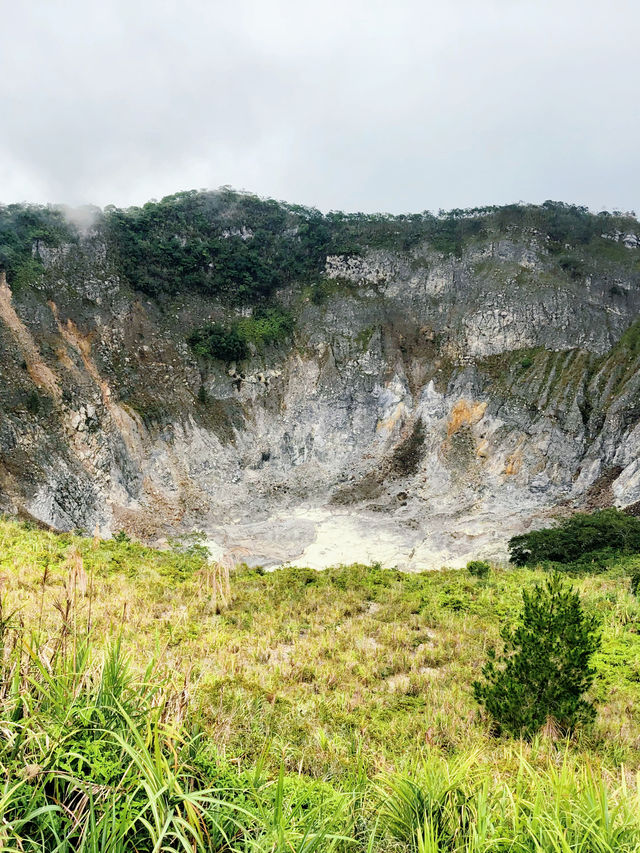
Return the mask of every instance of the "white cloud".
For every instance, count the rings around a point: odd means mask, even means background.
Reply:
[[[635,105],[639,63],[640,7],[628,0],[612,0],[606,5],[594,0],[397,0],[390,2],[347,0],[308,5],[296,0],[162,2],[158,0],[107,0],[100,4],[66,0],[38,0],[20,4],[3,2],[3,48],[0,57],[0,199],[129,204],[181,189],[229,184],[275,197],[327,208],[400,211],[551,198],[625,209],[636,207],[640,186],[635,160],[640,138],[640,119]]]

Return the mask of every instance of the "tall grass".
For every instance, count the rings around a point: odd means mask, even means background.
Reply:
[[[60,538],[0,524],[2,576],[6,597],[0,608],[0,850],[24,853],[199,851],[206,853],[384,853],[547,851],[594,853],[640,851],[638,778],[599,758],[600,745],[581,747],[587,731],[565,746],[546,733],[530,744],[493,739],[470,710],[465,686],[482,656],[484,642],[497,633],[496,612],[508,615],[530,573],[497,573],[481,584],[455,573],[423,577],[358,566],[319,574],[298,569],[267,575],[208,567],[192,554],[155,552],[127,542],[104,543]],[[639,610],[618,579],[585,579],[592,606],[608,614],[610,631],[599,665],[602,693],[612,692],[625,676],[621,698],[608,706],[607,750],[613,756],[617,734],[636,741],[631,701],[638,687],[633,661]],[[372,762],[371,737],[390,743]],[[223,686],[213,690],[212,670]]]
[[[544,772],[519,756],[517,774],[508,782],[493,775],[473,751],[454,759],[432,754],[415,766],[410,776],[387,775],[370,782],[354,773],[355,790],[347,791],[285,773],[282,763],[277,779],[268,779],[264,763],[243,772],[220,760],[211,745],[190,728],[170,683],[153,661],[139,676],[118,640],[95,657],[86,638],[68,642],[60,635],[43,644],[4,616],[0,624],[2,630],[0,757],[4,781],[0,793],[0,851],[71,851],[121,853],[125,851],[235,851],[245,853],[319,853],[323,851],[406,851],[410,853],[514,851],[604,853],[640,851],[640,805],[636,780],[608,784],[589,767],[577,767],[567,752],[560,763],[549,762]],[[60,633],[71,632],[65,623]]]
[[[331,812],[324,808],[322,797],[312,803],[306,790],[288,793],[283,773],[275,784],[254,774],[243,774],[201,759],[202,739],[174,717],[179,703],[154,661],[138,677],[118,641],[94,659],[89,641],[65,642],[70,628],[64,623],[59,635],[43,645],[3,619],[2,628],[0,759],[4,781],[0,794],[0,850],[5,851],[228,851],[301,851],[331,850],[348,839],[335,832],[336,815],[342,811],[347,798],[334,794]],[[338,822],[344,831],[348,820]]]
[[[631,853],[640,850],[640,801],[637,794],[637,779],[632,793],[625,783],[610,787],[588,767],[576,768],[565,757],[558,767],[551,763],[545,771],[532,768],[521,755],[518,773],[510,784],[494,779],[475,764],[476,755],[450,761],[439,758],[428,759],[412,778],[390,776],[377,786],[377,807],[383,848],[385,839],[391,849],[408,850],[414,853],[486,853],[496,851],[604,853]]]

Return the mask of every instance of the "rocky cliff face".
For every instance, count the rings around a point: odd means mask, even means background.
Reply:
[[[219,300],[189,290],[160,302],[132,289],[119,270],[113,250],[98,227],[74,243],[38,250],[45,272],[20,289],[0,281],[0,335],[2,383],[0,394],[0,509],[32,517],[62,529],[81,528],[106,535],[121,530],[152,541],[195,529],[205,532],[215,555],[271,566],[288,561],[318,567],[342,561],[375,561],[410,569],[461,565],[472,557],[505,558],[508,536],[547,522],[552,514],[612,503],[624,506],[640,500],[640,328],[635,324],[640,308],[639,250],[618,237],[626,261],[606,259],[576,273],[559,269],[540,234],[519,231],[476,240],[455,256],[437,251],[426,241],[402,250],[365,248],[358,254],[328,254],[320,292],[293,283],[275,294],[297,320],[292,339],[257,350],[243,363],[202,362],[185,342],[191,330],[232,310]]]

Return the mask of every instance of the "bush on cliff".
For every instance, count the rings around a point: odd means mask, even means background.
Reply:
[[[199,356],[228,362],[244,360],[250,353],[249,342],[259,347],[280,342],[292,333],[294,324],[291,315],[275,307],[257,312],[254,316],[237,319],[230,324],[212,323],[193,331],[187,340],[195,353]]]
[[[239,361],[247,357],[248,351],[247,343],[234,327],[229,327],[219,323],[213,323],[198,329],[191,333],[187,340],[196,355],[205,358],[209,358],[224,361]]]

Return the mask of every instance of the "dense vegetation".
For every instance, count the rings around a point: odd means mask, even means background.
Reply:
[[[592,215],[587,208],[549,201],[540,206],[514,205],[404,215],[327,213],[225,190],[215,193],[183,193],[125,211],[112,209],[107,212],[108,229],[117,248],[123,273],[133,286],[152,294],[173,293],[185,287],[226,296],[237,301],[259,301],[267,298],[278,288],[294,282],[318,281],[328,254],[357,254],[369,248],[408,250],[424,242],[443,254],[460,255],[468,242],[513,230],[536,231],[546,242],[561,269],[575,279],[586,273],[586,259],[571,250],[589,247],[606,255],[621,234],[640,234],[638,222],[632,215],[601,213]]]
[[[106,216],[108,233],[116,248],[122,272],[131,285],[152,295],[174,294],[186,289],[194,289],[207,294],[218,295],[236,302],[259,302],[268,299],[274,290],[290,283],[315,278],[322,271],[331,240],[330,226],[319,211],[223,190],[216,193],[185,192],[129,210],[107,209]]]
[[[363,245],[406,250],[422,242],[427,242],[436,250],[448,255],[460,255],[470,241],[521,230],[536,232],[546,243],[550,251],[557,256],[560,265],[574,274],[582,272],[575,267],[583,262],[575,255],[571,254],[571,249],[589,246],[607,253],[609,237],[617,238],[619,234],[640,234],[640,228],[634,214],[627,214],[603,212],[593,214],[585,207],[547,200],[543,205],[518,204],[439,211],[437,215],[427,212],[399,216],[332,213],[327,217],[342,230],[344,240]]]
[[[640,235],[640,226],[632,214],[602,212],[594,215],[584,207],[549,201],[541,205],[506,205],[400,215],[332,212],[323,214],[316,210],[224,189],[214,192],[185,191],[132,209],[107,208],[95,223],[110,244],[120,273],[133,287],[157,298],[192,290],[238,303],[265,303],[280,288],[293,283],[317,283],[321,278],[327,254],[357,254],[373,247],[407,251],[423,243],[446,255],[459,255],[470,242],[516,231],[534,232],[545,242],[559,269],[574,279],[586,274],[595,256],[623,261],[630,253],[619,240],[623,235]],[[0,206],[0,268],[5,270],[10,282],[29,282],[43,270],[38,258],[38,245],[55,246],[76,240],[78,234],[59,208],[30,205]]]
[[[220,323],[212,323],[194,330],[187,339],[194,352],[200,357],[225,361],[243,360],[250,354],[250,344],[260,347],[266,344],[275,344],[287,338],[293,331],[294,323],[291,315],[277,308],[269,308],[258,311],[252,317],[241,317],[230,324]]]
[[[514,537],[509,541],[510,560],[520,566],[553,563],[577,570],[599,570],[616,558],[640,552],[640,519],[615,508],[610,508],[590,513],[577,513],[562,521],[557,527],[540,529]]]
[[[53,247],[75,239],[74,229],[67,222],[61,210],[48,206],[10,204],[6,206],[0,205],[0,270],[5,271],[8,280],[14,288],[30,283],[44,271],[39,252],[40,246]]]
[[[5,780],[0,799],[0,850],[163,851],[360,851],[370,853],[442,851],[636,851],[640,849],[640,805],[632,773],[640,768],[640,604],[630,592],[625,563],[575,581],[586,616],[602,622],[602,646],[593,658],[594,680],[587,697],[598,708],[594,723],[577,726],[569,740],[548,728],[529,742],[495,734],[491,717],[480,713],[471,687],[491,645],[501,649],[501,633],[517,623],[524,588],[532,597],[548,576],[532,568],[494,568],[482,579],[456,570],[409,575],[376,566],[341,567],[321,572],[290,568],[268,573],[242,568],[231,574],[207,564],[200,542],[188,538],[158,552],[120,536],[110,542],[49,533],[10,521],[0,521],[0,575],[3,579],[0,691],[0,760]]]

